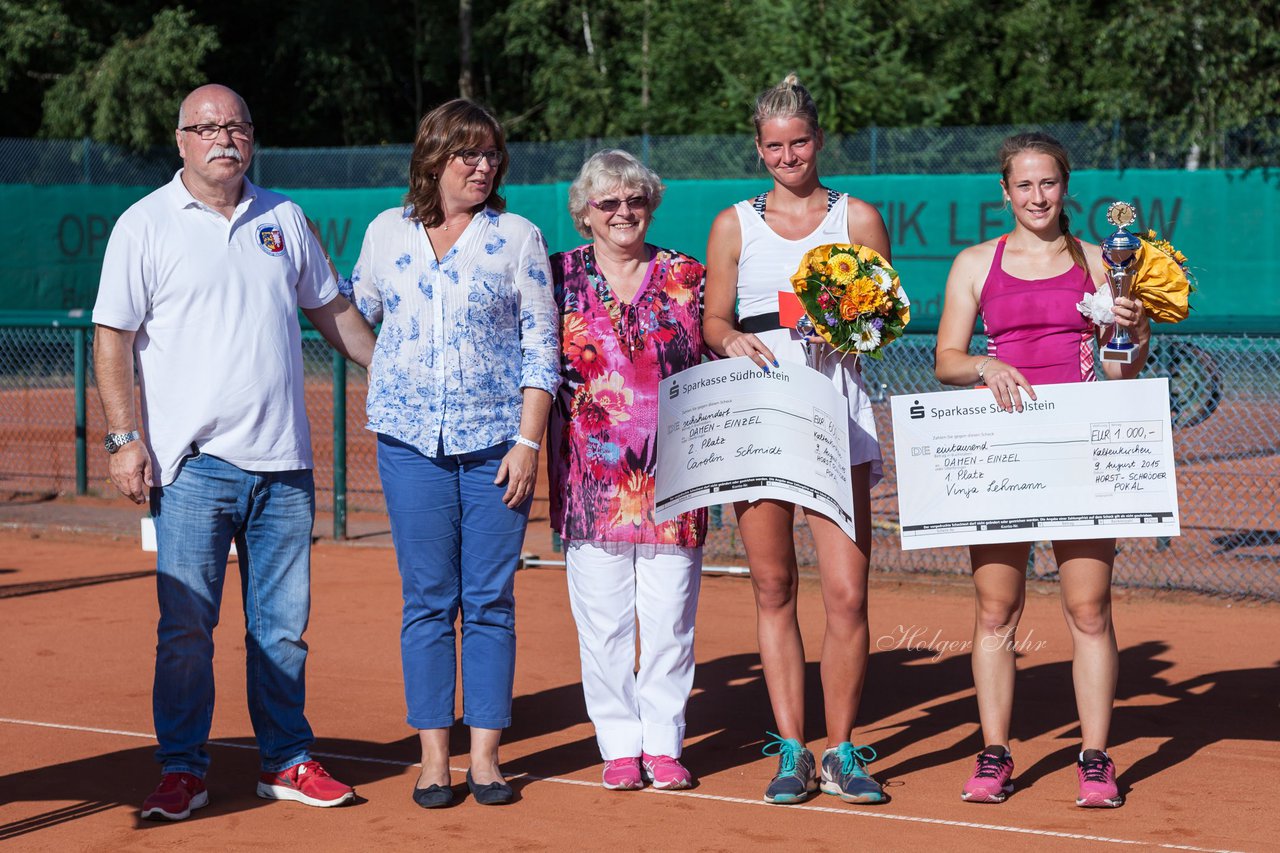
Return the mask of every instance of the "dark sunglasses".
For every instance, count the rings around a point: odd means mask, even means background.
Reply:
[[[648,207],[650,200],[648,196],[642,195],[637,195],[624,199],[607,199],[599,201],[590,200],[589,205],[605,213],[614,213],[624,204],[631,210],[643,210]]]

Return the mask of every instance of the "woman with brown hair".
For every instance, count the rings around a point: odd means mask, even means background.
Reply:
[[[498,768],[500,731],[510,724],[515,648],[513,590],[551,399],[559,383],[559,349],[546,246],[540,231],[526,219],[507,212],[498,190],[508,159],[502,129],[488,110],[461,98],[438,107],[422,118],[414,145],[406,205],[382,212],[368,228],[351,281],[352,300],[371,324],[382,323],[369,373],[368,428],[378,434],[378,463],[403,587],[402,657],[409,725],[419,730],[423,767],[412,797],[423,808],[451,805],[448,735],[455,709],[455,619],[462,613],[463,722],[471,729],[469,787],[480,804],[505,804],[514,796]]]
[[[1070,170],[1067,152],[1054,138],[1040,132],[1007,137],[1000,150],[1001,189],[1015,222],[1011,233],[966,249],[958,255],[949,274],[935,357],[937,379],[949,385],[987,385],[1002,411],[1023,411],[1023,395],[1036,400],[1033,384],[1094,381],[1093,345],[1105,342],[1111,330],[1093,326],[1077,305],[1106,286],[1100,246],[1081,242],[1071,234],[1065,208]],[[1111,610],[1110,583],[1115,556],[1115,539],[1053,541],[1060,578],[1063,610],[1073,641],[1073,676],[1083,744],[1077,764],[1079,789],[1076,804],[1083,807],[1118,807],[1124,802],[1116,783],[1114,763],[1105,751],[1118,672],[1118,651]],[[972,663],[984,744],[973,773],[961,791],[966,802],[1002,803],[1012,791],[1013,763],[1009,748],[1015,672],[1015,634],[1024,604],[1029,542],[970,546],[977,603]],[[1112,310],[1119,325],[1132,329],[1138,357],[1130,364],[1104,363],[1108,379],[1133,378],[1145,363],[1150,332],[1147,314],[1139,300],[1118,298]],[[976,317],[981,316],[988,339],[986,355],[968,354]]]

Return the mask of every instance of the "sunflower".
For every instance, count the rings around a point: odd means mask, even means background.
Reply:
[[[827,271],[830,278],[836,283],[846,287],[854,281],[859,275],[859,268],[856,257],[846,252],[841,252],[831,256],[827,264]]]

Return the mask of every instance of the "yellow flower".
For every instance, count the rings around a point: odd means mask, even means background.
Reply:
[[[886,294],[880,291],[873,280],[865,277],[861,277],[855,280],[845,293],[841,301],[840,308],[842,319],[851,320],[862,314],[876,311],[882,303],[887,303]]]
[[[833,254],[829,260],[827,266],[828,273],[833,281],[847,287],[858,275],[859,271],[856,259],[850,254],[843,252],[838,254]]]

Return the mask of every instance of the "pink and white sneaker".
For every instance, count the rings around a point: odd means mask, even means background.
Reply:
[[[693,784],[693,778],[690,772],[674,757],[665,755],[651,755],[643,752],[641,760],[645,778],[651,782],[654,788],[664,790],[681,790],[691,788]]]
[[[1076,802],[1077,806],[1087,808],[1116,808],[1124,805],[1124,799],[1118,788],[1114,763],[1104,751],[1091,749],[1082,751],[1078,760],[1079,793]]]
[[[178,821],[186,819],[193,810],[206,806],[209,800],[205,783],[201,778],[186,772],[164,773],[158,787],[143,803],[141,817],[145,819]]]
[[[641,773],[640,760],[637,756],[606,760],[603,771],[603,787],[609,790],[637,790],[642,789],[644,785]]]
[[[998,745],[985,747],[977,757],[975,771],[962,788],[962,800],[966,802],[983,803],[1002,803],[1013,790],[1012,777],[1014,766],[1011,756],[1005,747]]]

